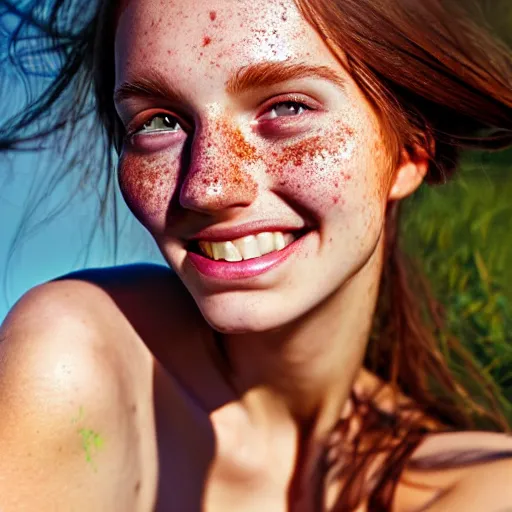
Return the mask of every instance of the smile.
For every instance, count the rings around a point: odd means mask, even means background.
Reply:
[[[188,259],[195,269],[204,276],[221,280],[243,279],[257,276],[268,271],[287,260],[300,246],[305,237],[306,231],[285,232],[277,231],[273,232],[267,231],[230,240],[207,241],[203,240],[194,240],[189,246],[187,253]]]
[[[295,241],[297,237],[294,233],[270,232],[264,232],[256,235],[251,235],[229,241],[212,242],[208,241],[199,241],[198,245],[202,253],[209,258],[216,261],[223,260],[229,262],[238,262],[252,259],[281,250]]]

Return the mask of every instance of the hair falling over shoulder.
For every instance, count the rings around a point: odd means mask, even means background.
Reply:
[[[439,0],[295,0],[300,9],[335,55],[343,54],[350,72],[377,112],[398,164],[401,153],[421,146],[431,158],[427,181],[433,184],[442,183],[456,170],[462,149],[500,150],[512,146],[512,51],[491,31],[481,2]],[[463,361],[471,378],[480,384],[481,398],[476,402],[452,374],[437,341],[443,329],[443,310],[428,291],[428,286],[400,249],[400,203],[391,203],[388,208],[386,230],[386,259],[377,314],[365,366],[412,400],[414,407],[397,405],[393,413],[380,411],[371,397],[353,396],[353,418],[339,423],[333,433],[342,438],[335,461],[324,459],[323,481],[318,483],[319,510],[323,509],[325,485],[334,479],[343,479],[343,489],[333,510],[353,510],[364,501],[371,511],[389,510],[397,480],[413,452],[428,431],[479,428],[507,430],[506,422],[493,395],[492,384],[484,379],[457,339],[445,340],[453,357]],[[1,0],[0,6],[23,20],[10,38],[11,59],[16,65],[18,41],[30,27],[38,33],[46,52],[57,52],[63,61],[60,70],[45,90],[20,113],[0,128],[0,150],[32,148],[58,133],[71,138],[77,125],[90,118],[95,131],[89,139],[104,141],[104,162],[91,161],[92,148],[80,148],[66,158],[58,172],[64,173],[70,166],[82,168],[86,178],[95,180],[95,173],[109,173],[102,205],[113,182],[112,149],[118,149],[122,131],[112,100],[114,82],[113,49],[115,1],[101,0],[96,3],[74,0],[54,0],[49,11],[34,1],[21,10],[16,0]],[[350,446],[344,449],[346,435],[354,418],[359,426]],[[376,456],[384,460],[377,472],[369,471]],[[63,22],[76,12],[72,26]]]

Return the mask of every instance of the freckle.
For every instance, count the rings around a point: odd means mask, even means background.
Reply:
[[[204,47],[210,44],[211,42],[211,37],[207,36],[204,36],[203,39],[202,46]]]
[[[141,487],[141,482],[139,481],[137,481],[135,485],[134,490],[135,494],[138,495],[140,491]]]
[[[256,148],[247,142],[239,128],[233,128],[226,120],[221,120],[215,129],[217,136],[222,138],[225,154],[221,156],[222,164],[218,169],[218,173],[212,176],[203,178],[203,185],[214,186],[223,183],[224,187],[223,193],[227,196],[239,196],[242,198],[254,197],[257,190],[257,184],[249,173],[243,171],[243,166],[248,163],[255,162],[258,158],[256,154]],[[218,158],[215,158],[216,162],[207,162],[207,164],[215,168]]]
[[[120,183],[123,194],[127,194],[128,203],[132,207],[141,215],[154,215],[166,210],[173,193],[174,185],[171,177],[172,169],[178,164],[166,161],[164,165],[159,164],[159,160],[145,157],[135,157],[132,156],[122,159],[119,166],[120,172]]]
[[[216,17],[217,19],[217,15],[216,11],[211,11],[210,10],[209,15],[211,21],[215,21]]]

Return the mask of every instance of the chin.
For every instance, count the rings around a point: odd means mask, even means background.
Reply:
[[[305,312],[300,308],[298,303],[284,297],[277,297],[270,292],[248,292],[228,293],[207,297],[194,297],[195,301],[207,323],[216,331],[226,334],[239,334],[264,332],[277,329],[301,317]]]

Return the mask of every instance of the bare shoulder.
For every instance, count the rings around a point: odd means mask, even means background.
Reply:
[[[104,357],[109,350],[109,331],[116,326],[116,317],[111,317],[115,307],[108,295],[96,287],[87,282],[56,281],[39,286],[26,293],[8,314],[1,327],[2,380],[10,379],[26,380],[25,385],[31,385],[36,377],[54,378],[57,371],[56,362],[62,366],[67,359],[68,364],[62,367],[62,383],[66,382],[66,376],[81,378],[90,369],[107,363],[108,359]],[[92,366],[87,364],[94,354],[98,355]],[[21,372],[22,367],[32,371],[27,374]],[[74,361],[80,361],[83,363],[72,368]]]
[[[138,268],[88,272],[71,276],[32,289],[13,307],[0,329],[0,506],[1,511],[20,510],[139,510],[137,503],[152,493],[139,482],[144,450],[140,450],[137,429],[148,427],[132,417],[138,403],[151,407],[152,357],[140,339],[137,329],[147,329],[140,306],[145,300],[161,306],[178,299],[166,296],[162,271]],[[152,415],[138,410],[137,415],[147,419]],[[136,497],[125,490],[132,488]]]
[[[0,330],[0,359],[2,380],[9,389],[0,395],[0,399],[13,394],[10,382],[15,380],[18,387],[38,388],[37,394],[21,393],[27,400],[45,393],[52,395],[54,385],[59,387],[58,396],[62,396],[63,385],[98,398],[106,379],[133,381],[133,376],[152,364],[152,352],[144,344],[162,336],[162,332],[171,333],[171,337],[178,338],[193,310],[177,279],[165,268],[152,265],[133,266],[81,271],[39,286],[27,292],[8,314]]]
[[[89,356],[100,355],[94,358],[95,367],[112,363],[115,358],[106,356],[115,352],[120,356],[130,345],[130,341],[138,336],[138,329],[144,330],[142,319],[148,317],[148,311],[157,316],[157,305],[165,304],[165,288],[168,297],[172,295],[173,286],[166,286],[162,277],[166,273],[150,266],[143,268],[138,266],[88,270],[74,273],[36,287],[25,294],[9,313],[2,326],[2,350],[17,354],[28,364],[32,359],[42,367],[47,358],[64,357],[76,357],[85,363]],[[84,371],[90,367],[83,364]],[[151,323],[154,318],[149,318],[147,323]]]
[[[492,512],[504,512],[512,509],[512,437],[506,434],[485,432],[449,432],[429,436],[413,455],[409,468],[404,472],[403,481],[398,491],[397,499],[403,506],[399,506],[396,510],[405,510],[414,502],[422,504],[411,509],[426,512],[457,511]]]

